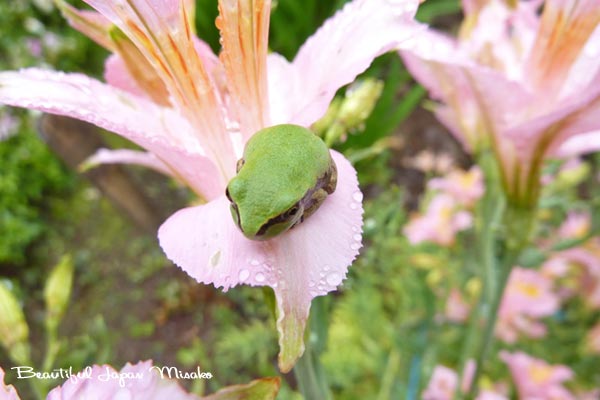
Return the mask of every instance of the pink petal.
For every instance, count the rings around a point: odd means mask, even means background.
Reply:
[[[538,116],[518,125],[512,127],[504,132],[504,135],[514,143],[524,163],[526,163],[539,152],[544,152],[544,155],[555,152],[566,140],[576,135],[589,133],[600,129],[600,120],[597,116],[600,111],[600,71],[595,79],[596,85],[577,95],[566,99],[554,105],[552,109]],[[545,143],[543,148],[541,142]]]
[[[106,59],[105,64],[104,78],[108,84],[115,87],[138,96],[144,97],[148,97],[138,85],[134,77],[129,72],[122,58],[118,54],[113,54]]]
[[[176,381],[161,377],[158,367],[153,367],[151,360],[133,365],[128,363],[120,372],[108,365],[89,367],[80,373],[79,377],[75,374],[62,385],[52,390],[48,395],[47,400],[78,400],[82,399],[97,400],[119,399],[140,400],[200,400],[198,396],[185,392]]]
[[[114,45],[110,39],[109,32],[113,25],[110,21],[101,14],[93,11],[83,10],[79,10],[72,6],[63,0],[56,0],[57,5],[60,9],[63,15],[68,21],[70,25],[102,46],[109,50],[114,50]]]
[[[419,30],[420,26],[412,20],[418,5],[417,0],[354,0],[346,5],[320,28],[301,48],[291,65],[281,58],[271,57],[269,61],[269,96],[272,124],[291,123],[307,126],[319,119],[325,112],[338,89],[354,80],[356,76],[368,68],[374,58],[390,50]]]
[[[133,164],[149,168],[168,176],[175,177],[169,167],[157,158],[154,154],[146,152],[124,149],[114,150],[104,149],[99,149],[99,150],[83,162],[80,168],[85,170],[96,167],[101,164],[111,164],[120,163]]]
[[[336,191],[328,197],[319,210],[302,224],[282,236],[266,242],[259,242],[246,239],[234,224],[229,209],[229,203],[224,196],[204,205],[181,210],[169,218],[159,229],[159,241],[167,256],[198,281],[227,289],[238,284],[248,284],[254,286],[270,286],[274,289],[278,306],[278,329],[280,333],[280,370],[289,371],[304,349],[303,336],[312,298],[335,290],[345,278],[348,267],[356,256],[361,245],[362,205],[362,195],[359,190],[355,171],[346,159],[338,153],[332,152],[338,171],[338,185]]]
[[[126,93],[80,74],[67,74],[36,69],[27,69],[19,72],[0,72],[0,103],[68,116],[86,121],[123,136],[154,154],[172,169],[175,174],[199,194],[211,199],[221,194],[224,184],[214,164],[203,155],[203,150],[197,142],[190,125],[173,110],[161,107],[142,98]]]
[[[224,176],[233,173],[236,161],[230,139],[225,126],[223,111],[215,90],[217,83],[213,82],[197,51],[190,20],[189,0],[164,0],[160,1],[132,0],[105,1],[101,0],[86,0],[86,2],[106,17],[122,31],[154,68],[157,74],[163,81],[179,110],[194,127],[194,133],[208,155],[219,164],[219,170]]]
[[[20,398],[15,389],[14,386],[10,385],[6,385],[4,382],[4,376],[5,374],[2,368],[0,366],[0,400],[20,400]]]
[[[556,151],[556,155],[561,158],[569,158],[586,154],[600,151],[600,130],[594,131],[572,137],[564,142]]]
[[[267,64],[268,40],[271,0],[239,1],[224,0],[219,2],[219,15],[216,24],[220,31],[222,49],[220,56],[226,73],[228,85],[237,114],[242,134],[245,140],[249,139],[251,135],[269,124],[267,81]]]

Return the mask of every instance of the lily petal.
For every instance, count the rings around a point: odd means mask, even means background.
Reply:
[[[204,205],[180,210],[168,219],[161,227],[158,235],[161,246],[171,260],[198,281],[227,289],[241,283],[256,286],[267,285],[273,287],[277,299],[278,315],[277,326],[280,333],[280,368],[284,373],[291,369],[295,361],[304,351],[304,331],[312,298],[335,290],[345,277],[349,265],[357,255],[361,246],[362,206],[362,194],[359,190],[355,171],[348,161],[338,153],[332,152],[338,171],[338,185],[336,191],[326,199],[318,211],[303,223],[281,236],[265,242],[252,241],[245,238],[235,225],[229,211],[229,203],[224,196]]]
[[[561,158],[569,158],[589,153],[598,152],[600,151],[600,130],[596,130],[588,133],[575,136],[565,141],[557,150],[557,156]]]
[[[2,368],[0,366],[0,399],[5,400],[20,400],[20,398],[15,389],[14,386],[10,385],[6,385],[4,382],[4,376],[5,374]]]
[[[95,167],[101,164],[116,164],[118,163],[133,164],[152,169],[162,174],[175,177],[173,173],[166,164],[161,161],[152,153],[127,149],[111,150],[102,148],[84,161],[79,168],[82,170],[87,170]]]
[[[138,0],[120,0],[108,2],[101,0],[86,0],[84,1],[105,16],[125,34],[150,63],[169,91],[180,111],[195,128],[195,135],[211,159],[218,163],[218,170],[224,179],[228,179],[233,174],[236,160],[230,140],[224,133],[226,129],[219,100],[216,96],[215,84],[211,79],[197,51],[191,25],[190,27],[189,0],[166,0],[160,1]]]
[[[68,74],[37,69],[27,69],[19,72],[0,72],[0,103],[33,109],[55,114],[68,116],[86,121],[118,134],[128,139],[151,152],[177,172],[177,176],[199,194],[209,200],[220,195],[225,184],[220,178],[215,165],[203,154],[203,150],[195,139],[190,125],[173,110],[161,107],[149,101],[122,91],[80,74]]]
[[[111,51],[114,51],[114,45],[110,39],[109,32],[113,25],[110,21],[101,14],[93,11],[79,10],[63,0],[54,0],[63,15],[72,27],[79,31],[90,38],[103,47]]]
[[[141,89],[137,83],[135,78],[130,74],[124,61],[119,55],[113,54],[105,60],[104,78],[108,84],[112,86],[141,97],[147,97],[149,98],[145,91]]]
[[[596,0],[583,0],[579,1],[561,0],[546,0],[536,41],[527,64],[529,74],[537,89],[550,93],[559,92],[568,75],[569,71],[600,21],[600,2]]]
[[[228,82],[234,101],[244,141],[248,140],[253,134],[262,128],[269,125],[267,82],[267,60],[269,21],[271,6],[271,0],[220,0],[219,5],[220,15],[215,22],[221,33],[222,50],[220,57],[224,65]]]
[[[153,367],[151,361],[145,361],[133,365],[128,363],[119,371],[108,365],[88,367],[89,377],[85,379],[68,379],[63,385],[52,390],[48,395],[47,400],[107,399],[154,400],[200,400],[200,397],[185,392],[176,381],[162,378],[158,367]]]
[[[418,6],[418,0],[354,0],[346,5],[323,25],[301,48],[291,65],[281,58],[269,57],[269,98],[272,123],[292,123],[304,126],[309,126],[323,115],[338,89],[354,80],[356,76],[368,68],[374,58],[394,48],[419,30],[421,26],[412,20]]]

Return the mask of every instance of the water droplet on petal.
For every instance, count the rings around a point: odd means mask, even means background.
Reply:
[[[314,287],[315,286],[315,282],[314,281],[310,281],[308,286],[310,287]]]
[[[260,264],[260,262],[258,260],[254,259],[253,258],[250,262],[251,265],[256,266]]]
[[[329,265],[325,265],[323,268],[324,271],[328,271],[330,270],[330,266]]]
[[[342,279],[342,275],[338,273],[334,272],[333,272],[329,274],[326,279],[327,283],[332,286],[337,286],[341,283]]]
[[[259,283],[261,283],[265,281],[265,275],[261,273],[257,273],[255,276],[255,281]]]
[[[363,200],[363,196],[362,192],[358,191],[356,191],[352,196],[353,199],[357,202],[361,202]]]
[[[359,234],[354,234],[353,237],[354,240],[359,242],[360,240],[361,242],[362,236]]]
[[[352,243],[350,246],[351,249],[353,250],[357,250],[361,248],[362,247],[361,243]]]
[[[250,273],[248,270],[244,269],[243,269],[239,272],[239,276],[238,277],[241,282],[243,282],[247,280],[250,275]]]
[[[354,203],[350,203],[349,207],[351,208],[349,209],[356,210],[358,208],[358,204]]]
[[[222,251],[218,250],[210,257],[209,263],[210,261],[211,266],[213,266],[213,267],[217,266],[220,260],[221,252]]]

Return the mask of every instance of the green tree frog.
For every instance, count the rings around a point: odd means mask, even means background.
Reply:
[[[237,162],[237,175],[228,183],[226,195],[231,203],[231,213],[236,224],[247,238],[254,240],[267,240],[283,233],[302,222],[316,211],[330,193],[335,191],[337,180],[337,169],[326,145],[320,138],[304,127],[288,124],[265,128],[254,134],[246,144],[242,158]]]

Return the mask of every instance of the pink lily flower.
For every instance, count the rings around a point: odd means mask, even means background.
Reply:
[[[569,368],[563,365],[551,365],[543,360],[532,357],[522,352],[511,353],[503,351],[499,357],[508,365],[520,399],[543,399],[572,400],[576,398],[566,389],[562,386],[563,382],[567,381],[573,378],[573,371]]]
[[[546,276],[540,272],[533,270],[516,267],[511,272],[501,303],[496,331],[496,335],[507,343],[514,343],[520,333],[536,338],[544,336],[546,332],[546,326],[537,319],[549,316],[556,312],[560,305],[560,297],[552,291],[553,282]]]
[[[452,246],[455,241],[456,234],[460,231],[471,228],[473,220],[471,213],[461,209],[461,205],[452,197],[448,194],[444,193],[440,193],[435,195],[428,205],[424,214],[420,214],[413,216],[404,229],[404,233],[407,237],[410,243],[414,245],[424,242],[431,242],[446,247]]]
[[[473,166],[469,171],[465,171],[458,169],[453,170],[443,177],[434,178],[429,181],[427,185],[429,189],[438,190],[448,194],[455,199],[461,204],[470,208],[482,197],[485,191],[482,172],[479,167]]]
[[[175,379],[170,378],[175,376],[175,371],[168,372],[170,367],[161,368],[153,365],[152,361],[145,361],[134,364],[127,363],[119,372],[110,365],[94,365],[72,375],[61,385],[51,390],[46,397],[47,400],[77,400],[86,399],[90,400],[113,399],[146,400],[223,400],[235,398],[248,398],[259,395],[265,399],[274,399],[280,387],[280,378],[265,378],[256,380],[244,385],[236,385],[225,388],[210,396],[202,397],[186,392]],[[14,386],[4,384],[4,371],[0,367],[0,400],[21,400]],[[194,377],[194,379],[210,379],[209,373],[202,377]]]
[[[422,400],[449,400],[453,399],[459,380],[458,374],[454,370],[442,365],[436,365],[434,369],[428,385],[422,395]],[[491,388],[480,390],[475,400],[505,400],[508,398],[499,391]],[[464,393],[472,381],[475,368],[475,361],[469,360],[466,367],[461,384],[461,391]]]
[[[218,58],[207,45],[194,36],[194,0],[86,0],[96,11],[79,11],[60,0],[59,5],[72,25],[114,53],[106,62],[106,84],[79,74],[67,74],[36,69],[0,73],[0,103],[79,118],[119,134],[146,149],[148,153],[103,153],[103,161],[136,162],[170,174],[190,187],[206,204],[181,210],[166,221],[159,230],[159,241],[167,256],[199,282],[213,284],[226,290],[238,284],[273,287],[276,296],[280,339],[279,369],[287,373],[304,350],[303,336],[312,298],[334,291],[345,278],[348,266],[361,248],[362,200],[354,169],[340,153],[332,152],[338,171],[338,188],[307,221],[285,234],[265,242],[248,241],[234,225],[224,193],[227,183],[235,174],[235,166],[246,141],[259,129],[282,123],[309,126],[323,115],[338,88],[350,82],[370,65],[373,58],[397,46],[421,27],[413,21],[418,0],[355,0],[349,3],[304,44],[292,63],[277,54],[267,54],[271,0],[220,0],[217,24],[221,33],[222,50]]]
[[[468,149],[476,153],[488,147],[492,148],[500,164],[504,188],[509,198],[514,204],[529,207],[535,204],[539,195],[541,167],[544,158],[554,154],[567,139],[597,131],[600,127],[600,49],[600,2],[596,0],[573,1],[563,0],[546,0],[541,17],[536,12],[539,2],[520,2],[511,9],[504,1],[490,0],[475,7],[469,1],[465,6],[467,16],[461,28],[461,35],[457,40],[431,30],[415,38],[412,49],[400,51],[405,63],[417,80],[428,88],[432,97],[440,102],[436,109],[436,115]]]

